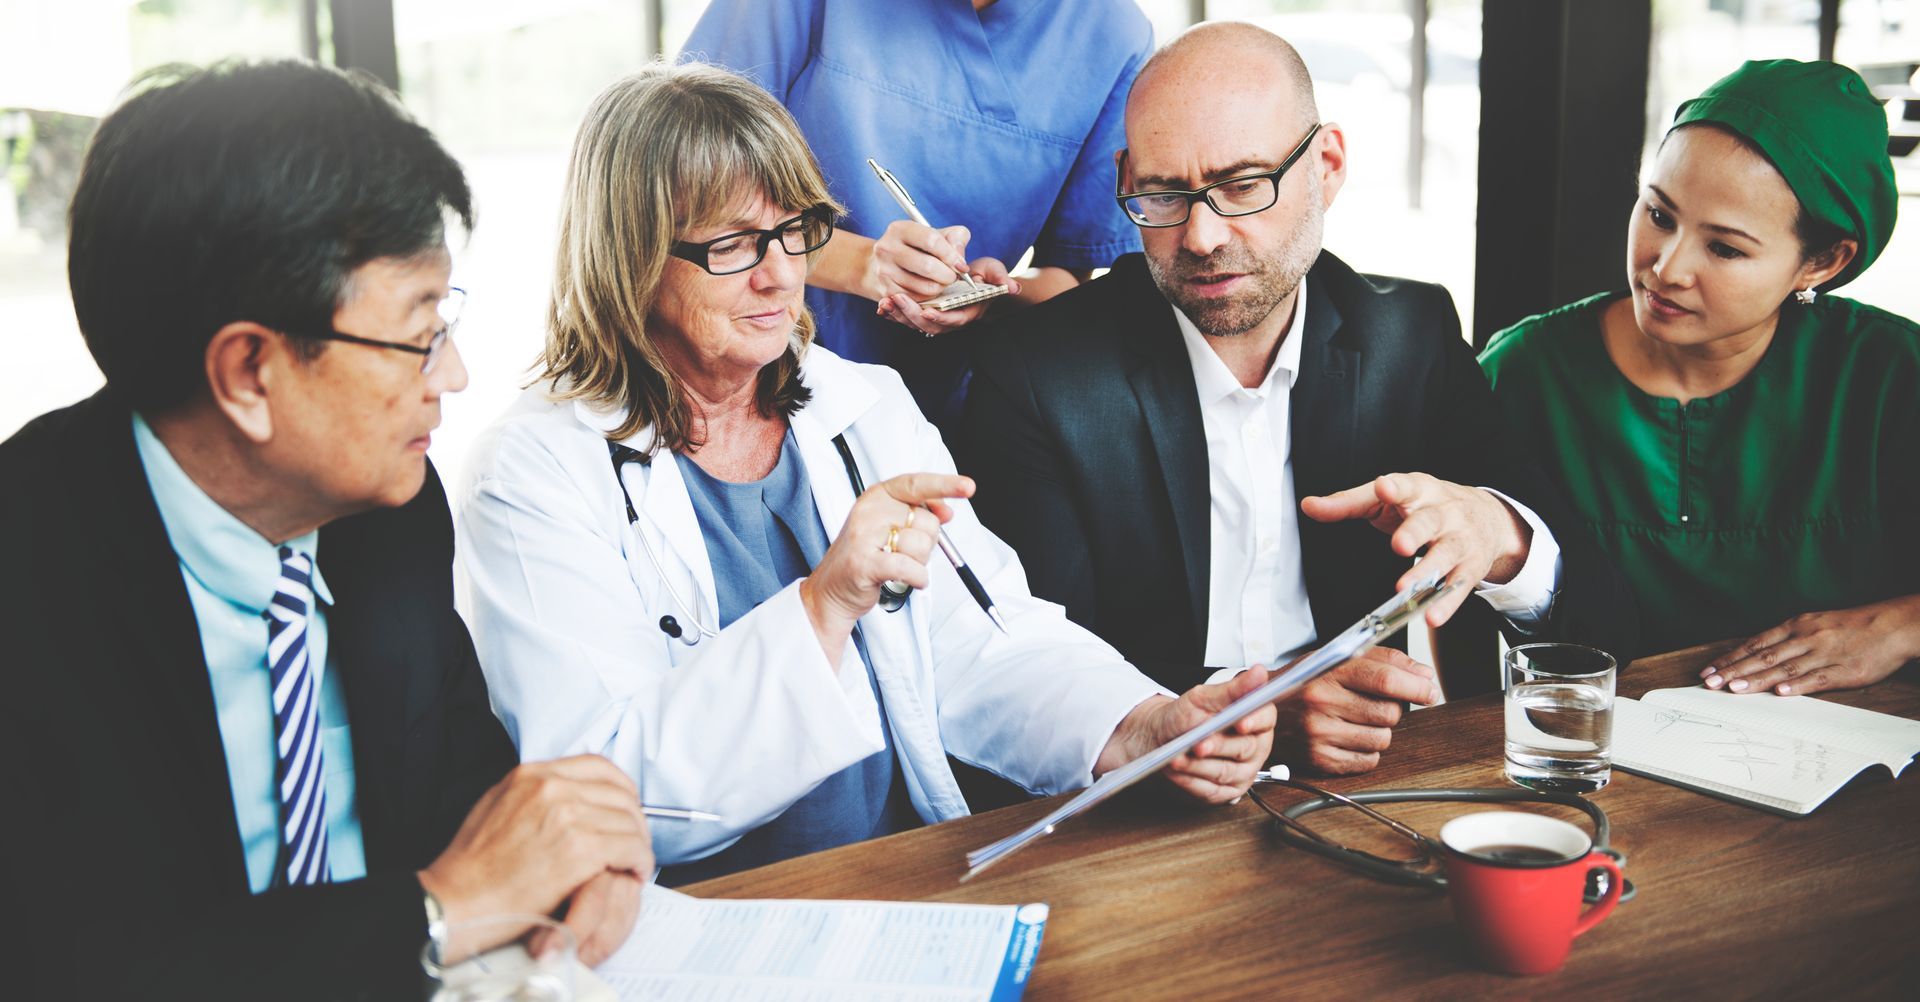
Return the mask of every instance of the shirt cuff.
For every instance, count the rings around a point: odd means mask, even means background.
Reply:
[[[1528,554],[1520,571],[1507,583],[1498,585],[1481,584],[1474,593],[1516,626],[1530,632],[1547,618],[1557,594],[1562,572],[1562,558],[1560,546],[1539,516],[1526,506],[1496,490],[1482,487],[1485,491],[1509,505],[1531,528],[1532,536]]]

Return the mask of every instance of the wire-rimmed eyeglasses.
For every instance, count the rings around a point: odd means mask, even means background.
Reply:
[[[1263,772],[1253,789],[1248,790],[1250,799],[1286,830],[1316,847],[1325,854],[1337,857],[1344,855],[1355,861],[1370,861],[1374,867],[1387,872],[1404,871],[1411,881],[1434,871],[1437,846],[1433,841],[1416,830],[1354,799],[1306,782]],[[1413,856],[1402,858],[1385,857],[1344,845],[1310,828],[1267,801],[1257,789],[1258,783],[1270,783],[1309,793],[1326,802],[1352,808],[1371,820],[1380,823],[1412,844],[1415,850]]]
[[[287,332],[299,336],[308,337],[318,340],[335,341],[421,355],[420,373],[424,375],[431,372],[458,325],[466,296],[465,290],[454,286],[435,306],[441,324],[433,333],[425,345],[419,345],[361,337],[330,329],[323,332]]]
[[[1249,216],[1271,207],[1277,202],[1279,180],[1304,154],[1323,125],[1317,123],[1274,170],[1225,178],[1194,190],[1163,189],[1128,193],[1117,190],[1115,196],[1122,209],[1136,225],[1147,228],[1160,228],[1180,225],[1188,221],[1193,204],[1203,201],[1220,217]]]
[[[713,275],[733,274],[753,269],[763,260],[770,246],[777,241],[784,252],[790,255],[803,255],[825,246],[834,231],[833,210],[828,206],[815,206],[768,229],[751,229],[734,232],[700,243],[677,241],[670,248],[671,255],[693,263]]]

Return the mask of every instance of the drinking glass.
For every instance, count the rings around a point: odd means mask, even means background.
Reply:
[[[548,918],[532,915],[502,915],[448,924],[436,932],[422,951],[422,964],[431,982],[430,1002],[573,1002],[576,941],[570,929]]]
[[[1617,670],[1615,659],[1604,651],[1574,644],[1540,643],[1514,647],[1505,654],[1505,775],[1517,785],[1543,791],[1585,793],[1603,788],[1610,781],[1612,716]]]

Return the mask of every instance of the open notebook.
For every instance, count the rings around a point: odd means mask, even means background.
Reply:
[[[1883,765],[1896,778],[1920,749],[1920,722],[1804,696],[1740,695],[1694,687],[1653,690],[1639,700],[1617,698],[1614,713],[1612,751],[1614,765],[1624,770],[1792,816],[1807,815],[1865,769]]]

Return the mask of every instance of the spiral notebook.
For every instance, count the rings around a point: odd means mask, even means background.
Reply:
[[[1805,696],[1740,695],[1694,687],[1650,691],[1640,700],[1621,698],[1615,700],[1612,747],[1613,764],[1620,769],[1789,816],[1806,816],[1862,772],[1882,766],[1897,778],[1920,748],[1920,722]]]

